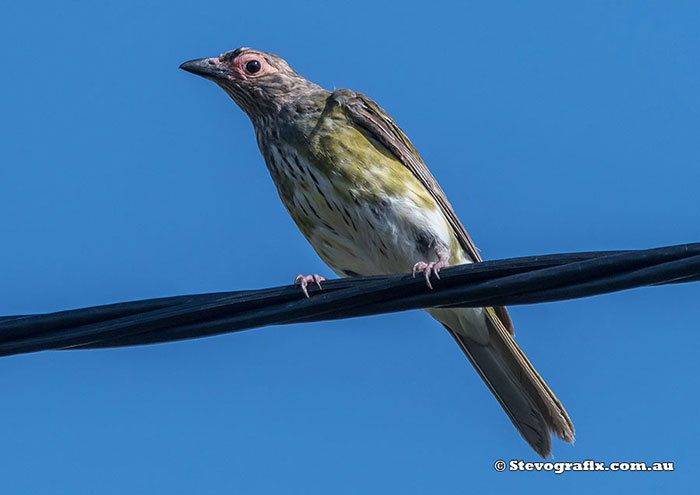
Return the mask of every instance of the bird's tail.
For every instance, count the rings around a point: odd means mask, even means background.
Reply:
[[[522,436],[537,453],[545,458],[550,454],[551,446],[550,432],[569,443],[574,442],[574,427],[568,415],[560,402],[534,368],[492,308],[478,309],[429,309],[429,313],[444,325],[462,349],[470,361],[510,418]]]

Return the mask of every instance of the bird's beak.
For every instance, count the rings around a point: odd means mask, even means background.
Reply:
[[[180,65],[180,68],[186,71],[206,78],[214,81],[223,79],[228,81],[229,77],[229,69],[219,61],[218,57],[213,57],[211,58],[202,58],[188,61]]]

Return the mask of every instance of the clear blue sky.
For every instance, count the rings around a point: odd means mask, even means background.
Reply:
[[[412,138],[487,259],[584,250],[641,248],[700,241],[700,7],[697,2],[464,2],[453,3],[311,2],[4,2],[0,8],[0,216],[0,314],[35,313],[150,297],[289,284],[298,272],[330,274],[298,232],[282,206],[261,159],[247,118],[216,85],[177,69],[180,63],[244,45],[281,54],[303,75],[328,88],[347,87],[366,93],[387,109]],[[269,328],[196,341],[121,350],[52,352],[0,359],[0,476],[3,494],[234,493],[238,494],[471,493],[562,490],[567,493],[680,491],[695,484],[697,468],[700,284],[637,290],[572,302],[512,308],[519,342],[567,407],[577,428],[576,446],[554,443],[554,461],[675,461],[676,473],[577,474],[495,473],[496,458],[536,460],[444,329],[421,312],[325,323]]]

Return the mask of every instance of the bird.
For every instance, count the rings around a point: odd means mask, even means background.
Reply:
[[[380,106],[363,94],[346,89],[327,90],[301,76],[282,58],[274,54],[243,47],[212,57],[195,59],[181,64],[181,69],[213,81],[247,114],[254,128],[258,146],[283,204],[303,235],[326,265],[340,277],[368,276],[392,273],[422,273],[430,289],[444,267],[482,261],[478,250],[454,211],[447,198],[409,138]],[[565,409],[514,340],[513,323],[505,307],[480,308],[430,308],[425,310],[446,328],[500,404],[520,434],[536,453],[546,459],[550,454],[552,434],[571,444],[574,440],[574,427]],[[301,274],[294,280],[308,297],[308,287],[322,287],[323,276]]]

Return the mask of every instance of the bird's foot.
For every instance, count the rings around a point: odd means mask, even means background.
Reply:
[[[325,278],[316,274],[310,275],[305,275],[300,274],[295,278],[294,285],[300,285],[303,292],[307,298],[309,298],[308,285],[310,283],[314,283],[322,290],[321,282],[326,280]]]
[[[424,274],[427,285],[430,289],[433,289],[430,279],[433,273],[439,281],[440,278],[439,273],[441,269],[449,266],[447,259],[442,259],[437,262],[431,262],[427,263],[422,261],[417,262],[413,267],[412,273],[414,278],[415,278],[417,272],[423,272]]]

